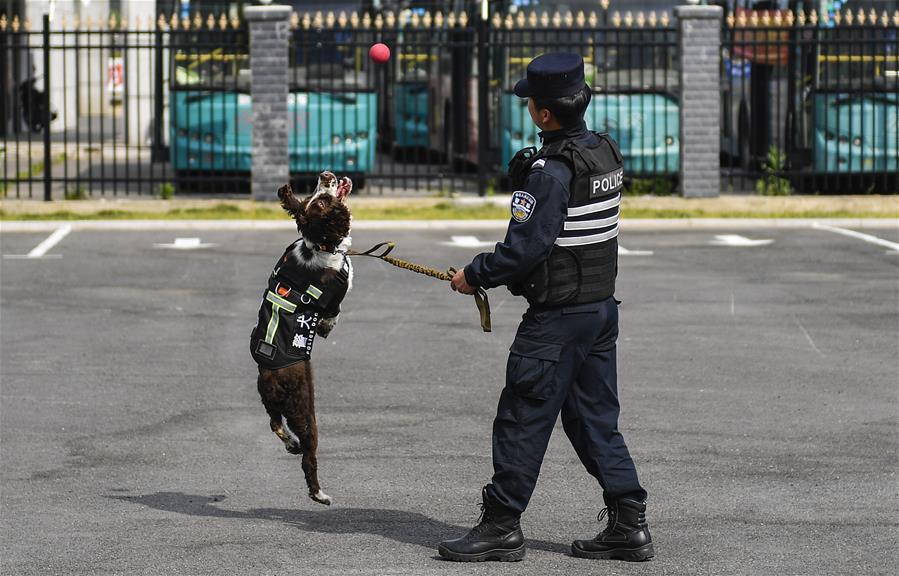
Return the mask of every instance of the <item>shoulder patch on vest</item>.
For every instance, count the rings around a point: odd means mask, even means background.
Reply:
[[[511,203],[511,214],[514,220],[518,222],[524,222],[529,219],[536,205],[536,200],[532,195],[524,191],[515,191],[512,196]]]
[[[531,169],[541,168],[545,166],[546,160],[542,158],[537,160],[532,164]]]

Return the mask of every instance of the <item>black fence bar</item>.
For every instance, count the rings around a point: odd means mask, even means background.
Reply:
[[[51,192],[52,180],[50,137],[51,107],[50,102],[51,87],[50,60],[50,21],[49,14],[43,14],[43,32],[42,36],[43,44],[44,90],[43,99],[43,132],[44,154],[44,200],[48,202],[52,200]]]

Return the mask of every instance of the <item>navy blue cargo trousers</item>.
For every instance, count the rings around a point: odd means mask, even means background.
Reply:
[[[554,425],[561,411],[564,430],[586,470],[597,479],[607,498],[629,497],[642,501],[646,499],[646,492],[639,483],[635,467],[624,440],[618,429],[619,406],[617,386],[616,344],[618,333],[618,306],[613,296],[601,302],[544,310],[530,308],[524,315],[510,350],[506,371],[506,385],[502,391],[493,428],[493,453],[494,475],[487,489],[489,496],[513,512],[520,514],[525,510],[531,497]]]

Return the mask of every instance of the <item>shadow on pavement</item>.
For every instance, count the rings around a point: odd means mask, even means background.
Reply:
[[[106,498],[139,504],[163,511],[202,517],[268,520],[282,522],[287,525],[305,531],[328,534],[344,534],[361,533],[379,536],[400,542],[435,549],[439,541],[463,535],[468,528],[445,523],[415,512],[389,509],[339,508],[312,510],[257,508],[244,511],[223,509],[213,505],[226,500],[224,495],[203,496],[173,492],[160,492],[138,496],[110,495]],[[570,553],[570,546],[541,540],[527,539],[528,549],[564,554]]]

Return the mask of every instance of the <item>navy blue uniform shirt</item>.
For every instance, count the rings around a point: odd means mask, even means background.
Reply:
[[[476,256],[464,269],[466,281],[474,287],[492,288],[503,285],[513,285],[523,281],[537,264],[549,256],[553,245],[562,230],[567,213],[572,175],[572,171],[566,162],[556,159],[535,162],[529,171],[523,190],[533,198],[533,205],[527,218],[522,221],[516,218],[511,218],[504,241],[497,244],[493,253],[483,253]],[[573,127],[539,133],[544,146],[554,141],[565,138],[583,139],[584,144],[596,145],[596,136],[587,130],[584,121]]]

